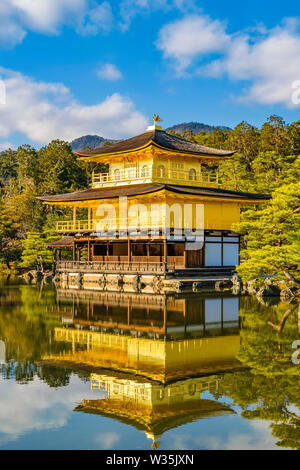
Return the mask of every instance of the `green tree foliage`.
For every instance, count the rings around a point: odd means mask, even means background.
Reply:
[[[68,143],[56,140],[38,151],[30,146],[26,145],[19,147],[17,151],[9,150],[0,153],[0,262],[4,263],[8,269],[17,265],[24,247],[23,242],[29,232],[46,232],[54,228],[55,221],[64,215],[62,211],[45,206],[35,198],[40,194],[49,193],[53,194],[87,188],[91,168],[76,159]]]
[[[25,268],[32,268],[43,271],[46,267],[50,267],[53,260],[53,251],[47,247],[48,243],[52,241],[53,237],[46,236],[45,234],[39,233],[28,232],[27,236],[23,243],[23,248],[21,266]]]
[[[264,206],[257,209],[250,209],[243,213],[243,219],[240,224],[236,224],[233,228],[243,235],[245,238],[246,247],[241,254],[243,261],[237,269],[239,273],[244,279],[249,280],[262,275],[272,275],[282,279],[282,277],[292,280],[292,276],[296,276],[300,260],[300,246],[299,239],[300,215],[300,182],[287,185],[283,185],[274,191],[273,197],[269,203]]]
[[[17,160],[16,152],[10,149],[5,151],[1,152],[0,165],[0,180],[3,184],[8,181],[12,178],[16,178],[17,176],[18,163]]]
[[[50,143],[50,144],[40,149],[38,153],[40,164],[40,177],[39,192],[45,192],[49,194],[56,194],[76,190],[87,186],[88,183],[86,174],[83,168],[79,164],[76,156],[72,152],[70,144],[57,140]]]

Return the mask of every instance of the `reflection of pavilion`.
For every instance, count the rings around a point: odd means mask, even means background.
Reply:
[[[105,375],[91,374],[91,385],[93,390],[99,390],[105,393],[105,398],[92,400],[85,400],[77,406],[76,411],[111,417],[145,432],[146,436],[153,441],[152,448],[158,448],[159,444],[158,440],[163,433],[171,429],[195,420],[234,413],[229,407],[213,400],[201,398],[201,394],[206,391],[217,392],[218,384],[218,376],[213,376],[198,378],[192,378],[170,384],[166,386],[143,379],[129,377],[121,378],[116,375]]]
[[[205,297],[199,295],[179,296],[127,294],[108,292],[90,292],[58,291],[58,298],[64,326],[55,329],[55,339],[64,349],[63,353],[44,357],[42,362],[74,369],[82,369],[90,372],[92,390],[99,396],[94,399],[82,401],[74,410],[113,418],[142,430],[153,440],[153,449],[159,446],[158,440],[164,432],[181,425],[198,419],[218,416],[232,412],[231,408],[211,399],[206,399],[201,395],[206,391],[216,392],[218,388],[218,373],[241,368],[241,364],[236,358],[240,343],[239,334],[238,298],[233,296]]]
[[[215,336],[230,334],[237,334],[239,329],[239,298],[231,295],[214,297],[206,297],[197,294],[181,295],[165,295],[161,294],[149,295],[133,293],[72,291],[58,290],[58,298],[64,324],[74,325],[78,329],[107,332],[108,330],[122,334],[127,333],[147,336],[153,338],[163,337],[168,339],[173,338]]]
[[[151,296],[152,303],[143,296],[136,296],[132,298],[127,294],[109,293],[97,294],[97,300],[86,299],[85,303],[79,302],[78,297],[73,297],[67,309],[67,298],[60,295],[60,299],[65,327],[55,329],[55,340],[66,343],[65,351],[59,355],[52,355],[43,359],[66,366],[84,368],[92,371],[104,369],[110,369],[132,373],[165,383],[171,380],[204,374],[208,374],[241,367],[236,358],[240,342],[238,332],[238,301],[236,297],[205,298],[198,296],[181,297]]]

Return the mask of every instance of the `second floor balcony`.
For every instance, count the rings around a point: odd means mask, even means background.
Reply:
[[[149,167],[126,169],[117,169],[104,173],[93,173],[92,180],[92,188],[99,188],[109,186],[113,186],[143,183],[148,183],[152,182],[157,183],[165,183],[181,185],[186,185],[204,187],[211,187],[216,188],[220,186],[220,179],[217,171],[209,171],[201,172],[194,169],[185,170],[169,169],[163,166],[158,166],[157,168]]]

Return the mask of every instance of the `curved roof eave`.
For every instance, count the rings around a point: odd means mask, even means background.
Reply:
[[[181,138],[160,130],[156,130],[152,131],[148,131],[135,137],[121,141],[106,147],[101,147],[85,152],[73,152],[84,159],[88,157],[107,157],[116,156],[125,153],[135,152],[146,148],[151,145],[153,145],[168,151],[176,153],[184,153],[196,156],[217,157],[230,157],[236,152],[232,150],[223,150],[209,147],[185,140]]]

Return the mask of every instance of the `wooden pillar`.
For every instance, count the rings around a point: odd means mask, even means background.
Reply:
[[[88,262],[90,262],[90,240],[88,240]]]
[[[184,250],[184,266],[186,269],[187,265],[187,250]]]
[[[147,256],[147,264],[149,264],[150,260],[150,244],[148,243],[146,244]]]
[[[91,208],[88,208],[88,230],[91,230],[92,229],[91,224]]]
[[[80,255],[81,247],[78,247],[77,250],[77,260],[79,263],[80,259]]]
[[[73,245],[73,262],[75,262],[76,254],[76,245],[74,240]]]
[[[76,208],[74,205],[73,210],[73,227],[75,231],[76,229],[76,221],[77,223],[76,214]]]
[[[164,269],[166,273],[167,269],[167,240],[165,237],[163,241],[164,247],[164,254],[163,258],[164,262]]]
[[[107,243],[107,257],[109,257],[109,243]]]
[[[131,262],[131,241],[132,240],[128,239],[128,266],[130,266]]]

